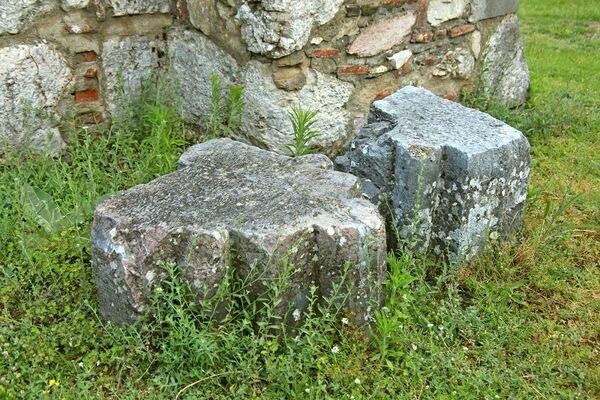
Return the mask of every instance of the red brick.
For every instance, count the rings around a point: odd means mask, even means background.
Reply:
[[[399,73],[401,76],[409,74],[411,72],[412,72],[413,67],[412,60],[410,60],[402,66],[399,70]]]
[[[449,36],[452,38],[458,37],[474,31],[475,29],[475,25],[469,24],[468,24],[456,27],[449,30]]]
[[[422,60],[420,62],[421,65],[433,65],[436,61],[437,59],[435,55],[430,55],[428,56]]]
[[[458,97],[458,94],[454,92],[449,92],[444,96],[444,100],[445,99],[452,101],[457,101]]]
[[[186,2],[183,0],[177,0],[177,6],[179,17],[182,20],[187,20],[189,16],[189,12],[188,11]]]
[[[417,26],[421,26],[424,24],[426,16],[427,6],[427,0],[420,0],[420,6],[419,13],[416,24]]]
[[[98,72],[96,68],[88,68],[84,76],[87,78],[96,78],[97,76],[97,72]]]
[[[75,93],[75,103],[84,103],[96,101],[98,100],[98,92],[96,88],[92,88],[87,90],[77,91]]]
[[[312,56],[318,58],[328,58],[335,57],[338,55],[339,51],[338,49],[332,48],[328,48],[326,49],[316,49],[312,52]]]
[[[432,41],[434,36],[434,32],[430,31],[428,32],[416,32],[412,34],[411,41],[413,43],[428,43]]]
[[[370,68],[366,65],[358,65],[356,66],[350,66],[338,67],[338,72],[337,70],[338,75],[364,75],[368,74]]]
[[[82,57],[82,61],[85,62],[92,62],[97,60],[97,56],[96,52],[92,51],[90,51],[86,52],[80,53]]]
[[[376,101],[384,99],[386,97],[391,95],[391,90],[387,89],[385,89],[377,93],[374,99],[374,101]]]

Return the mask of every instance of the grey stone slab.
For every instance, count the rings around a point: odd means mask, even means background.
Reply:
[[[469,18],[469,22],[477,22],[481,20],[518,12],[520,0],[471,0],[471,14]]]
[[[281,257],[287,256],[296,269],[282,297],[281,310],[305,310],[311,285],[316,285],[320,297],[329,295],[335,283],[339,283],[346,261],[351,265],[346,283],[351,289],[346,311],[357,324],[367,322],[381,299],[381,285],[385,272],[386,241],[384,220],[371,203],[359,197],[358,179],[352,175],[334,171],[331,163],[324,155],[290,158],[227,139],[219,139],[194,146],[181,157],[178,171],[120,193],[105,201],[96,208],[92,232],[92,255],[101,310],[106,319],[116,322],[133,321],[145,310],[152,287],[165,278],[160,263],[173,262],[180,267],[184,276],[200,294],[212,289],[221,282],[227,268],[232,267],[245,277],[254,266],[263,277],[274,278],[282,273]]]
[[[522,133],[489,115],[441,98],[424,89],[408,86],[382,100],[373,103],[367,123],[356,140],[352,142],[345,158],[339,160],[338,166],[362,178],[367,179],[388,197],[400,235],[409,242],[415,242],[421,251],[432,250],[437,253],[447,253],[452,260],[467,259],[481,252],[488,237],[495,238],[508,237],[520,228],[522,212],[527,193],[530,159],[528,142]]]

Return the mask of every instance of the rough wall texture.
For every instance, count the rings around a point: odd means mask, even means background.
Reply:
[[[188,121],[201,127],[210,95],[209,75],[213,71],[219,73],[225,85],[242,84],[246,86],[247,108],[242,139],[282,153],[291,135],[285,114],[291,105],[298,103],[321,110],[319,127],[323,132],[318,145],[330,155],[340,152],[361,125],[371,103],[408,84],[425,87],[446,98],[455,99],[462,89],[472,90],[479,84],[486,93],[510,104],[523,103],[530,83],[516,16],[518,0],[187,0],[3,0],[0,8],[0,139],[11,146],[20,147],[28,143],[41,147],[60,148],[60,133],[44,114],[56,116],[74,110],[82,123],[102,121],[115,112],[122,93],[134,96],[141,79],[157,68],[170,68],[170,73],[180,81]],[[45,112],[25,117],[23,113],[26,103]],[[121,81],[125,90],[117,90]],[[39,53],[44,61],[37,62]]]

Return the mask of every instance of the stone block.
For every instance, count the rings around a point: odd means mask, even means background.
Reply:
[[[59,102],[68,96],[73,87],[73,74],[65,59],[56,47],[45,43],[29,44],[0,48],[0,122],[0,154],[5,144],[13,148],[21,148],[29,146],[43,151],[47,150],[56,151],[63,147],[63,143],[58,129],[53,121],[59,114]]]
[[[474,22],[503,15],[516,13],[519,7],[520,0],[471,0],[471,14],[469,18],[469,22]]]
[[[431,25],[435,27],[440,25],[447,21],[462,17],[467,11],[468,0],[430,0],[427,9],[427,20]]]
[[[102,64],[106,85],[106,100],[109,111],[113,114],[117,113],[122,102],[134,99],[141,94],[141,86],[144,80],[150,77],[153,72],[158,68],[159,63],[158,54],[160,49],[165,46],[162,42],[140,36],[131,36],[123,38],[117,37],[109,39],[103,44]]]
[[[489,97],[493,97],[510,106],[520,105],[526,102],[530,85],[530,77],[527,63],[525,57],[523,40],[520,34],[518,19],[516,15],[509,15],[503,19],[497,29],[492,35],[486,44],[483,56],[482,83],[484,92]]]
[[[348,53],[361,57],[368,57],[376,55],[395,46],[400,44],[409,36],[416,21],[416,16],[413,12],[381,19],[370,25],[361,32],[348,49]]]
[[[97,207],[92,228],[92,257],[101,312],[106,319],[119,323],[134,321],[147,307],[151,291],[165,276],[161,263],[175,263],[201,299],[211,295],[229,268],[235,268],[239,275],[247,277],[252,269],[267,279],[277,278],[283,271],[282,258],[286,256],[295,269],[282,296],[279,311],[306,310],[311,286],[316,284],[319,296],[328,296],[335,284],[340,283],[345,263],[350,265],[345,286],[351,289],[346,307],[347,314],[357,323],[369,321],[381,300],[381,285],[384,278],[386,249],[384,221],[372,204],[360,197],[357,177],[332,170],[332,163],[323,155],[289,158],[226,139],[218,139],[194,146],[181,157],[178,171],[112,196]],[[251,295],[259,293],[260,282],[251,288]]]
[[[410,243],[414,241],[420,251],[432,250],[438,254],[446,253],[452,261],[467,259],[483,251],[485,239],[509,237],[521,227],[523,207],[526,199],[530,164],[529,143],[522,133],[489,115],[441,98],[424,89],[408,86],[373,104],[366,125],[351,144],[347,155],[338,162],[339,167],[369,181],[379,191],[387,195],[400,235]]]
[[[409,50],[403,50],[397,53],[396,53],[389,57],[388,58],[391,62],[393,67],[396,69],[400,69],[410,60],[413,55],[413,53]]]

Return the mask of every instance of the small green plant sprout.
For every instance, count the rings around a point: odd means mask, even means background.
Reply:
[[[292,125],[294,138],[292,143],[286,145],[286,147],[291,153],[292,157],[296,157],[314,153],[315,151],[308,143],[320,134],[320,133],[312,128],[317,121],[316,117],[319,111],[313,110],[305,110],[299,104],[298,106],[293,106],[288,113],[288,117]]]
[[[230,87],[227,95],[224,95],[221,81],[219,77],[216,73],[211,73],[211,106],[209,115],[206,122],[207,135],[211,138],[218,137],[228,137],[239,130],[241,123],[243,108],[245,104],[243,98],[244,86],[234,86]]]

